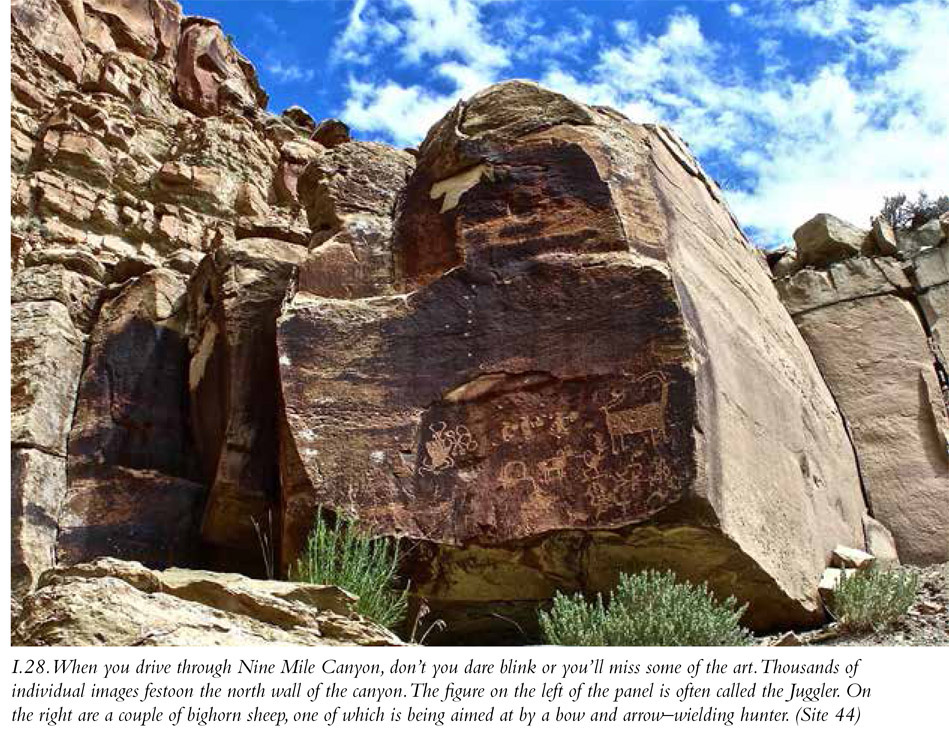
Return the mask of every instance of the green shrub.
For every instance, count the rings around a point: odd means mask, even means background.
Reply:
[[[838,582],[829,605],[832,614],[844,628],[853,631],[864,631],[884,627],[904,615],[915,600],[919,583],[919,575],[915,572],[895,570],[889,571],[872,567],[847,575],[843,574]]]
[[[578,594],[570,597],[556,593],[550,613],[540,612],[540,628],[549,644],[577,646],[740,646],[750,644],[752,635],[738,624],[747,605],[740,606],[732,596],[720,603],[713,596],[705,583],[694,585],[688,582],[677,583],[675,573],[649,570],[632,575],[622,574],[607,606],[599,594],[591,604]]]
[[[358,529],[352,519],[337,515],[332,527],[324,518],[322,508],[318,508],[314,526],[308,538],[306,548],[291,570],[290,576],[292,580],[310,583],[336,585],[358,596],[359,600],[356,609],[360,614],[382,625],[390,628],[399,624],[406,614],[408,590],[394,588],[399,561],[397,542],[383,538],[375,539]]]

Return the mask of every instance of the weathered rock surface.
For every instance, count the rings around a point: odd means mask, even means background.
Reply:
[[[199,481],[190,435],[187,384],[188,351],[183,319],[155,315],[161,299],[150,304],[140,283],[137,306],[119,293],[125,284],[155,277],[169,283],[170,271],[190,275],[207,252],[237,242],[237,220],[244,216],[243,234],[265,231],[307,242],[310,232],[298,201],[285,195],[284,147],[318,150],[310,128],[285,127],[287,135],[278,141],[271,132],[278,118],[263,111],[266,101],[251,67],[213,21],[184,17],[174,0],[14,0],[12,7],[12,139],[13,403],[15,590],[21,595],[56,557],[57,536],[63,559],[82,559],[101,553],[124,555],[159,565],[204,557],[191,555],[207,490]],[[67,497],[66,436],[73,436]],[[80,381],[84,359],[89,367]]]
[[[768,284],[765,256],[751,251],[711,182],[676,135],[517,81],[494,86],[453,108],[416,152],[352,140],[344,122],[314,119],[300,107],[272,116],[253,69],[214,20],[184,16],[174,0],[13,0],[11,40],[12,464],[14,606],[51,565],[111,554],[161,567],[173,564],[262,572],[255,520],[287,565],[298,551],[318,503],[356,514],[368,528],[407,540],[407,574],[457,640],[520,639],[555,590],[609,590],[620,571],[661,565],[753,603],[747,622],[761,628],[818,621],[818,579],[838,543],[896,560],[889,524],[901,551],[931,559],[943,553],[946,426],[949,283],[945,244],[949,218],[895,234],[877,222],[870,234],[825,215],[801,228],[797,250],[766,258],[787,308],[800,323],[849,422],[875,519],[866,514],[849,434],[806,345]],[[191,572],[166,572],[157,591],[150,570],[104,562],[50,574],[24,604],[23,639],[155,644],[380,639],[347,615],[345,596]],[[853,328],[838,341],[829,330],[836,309]],[[891,393],[872,406],[867,387]]]
[[[949,301],[939,295],[948,281],[945,246],[922,250],[914,257],[903,261],[887,257],[853,257],[816,269],[808,268],[776,281],[777,290],[809,346],[850,428],[871,515],[893,534],[900,561],[919,564],[940,562],[949,558],[949,420],[945,390],[945,369],[940,342]],[[927,307],[935,293],[937,308]]]
[[[946,399],[946,405],[949,406],[949,241],[943,240],[942,245],[922,252],[913,259],[909,268],[910,276],[916,291],[916,300],[929,336],[930,342],[943,383],[943,389]]]
[[[318,156],[306,168],[299,183],[299,192],[313,236],[311,253],[301,267],[299,286],[301,290],[325,297],[340,298],[366,297],[391,293],[393,262],[391,243],[393,218],[397,199],[414,167],[414,158],[404,152],[379,143],[344,142]]]
[[[214,546],[229,548],[228,554],[242,553],[255,568],[261,559],[253,521],[268,527],[268,510],[275,510],[279,500],[279,473],[277,465],[278,386],[275,323],[293,268],[305,258],[306,248],[275,240],[248,239],[218,250],[202,262],[187,288],[190,348],[188,375],[191,420],[203,466],[201,470],[210,490],[202,528],[202,539]]]
[[[839,568],[844,568],[863,569],[872,566],[876,560],[873,555],[862,550],[854,548],[848,548],[843,546],[839,546],[833,550],[832,559],[832,563]]]
[[[59,512],[66,487],[66,459],[37,449],[18,448],[14,445],[11,456],[11,578],[13,600],[20,599],[34,586],[40,574],[55,563]]]
[[[160,567],[196,558],[196,528],[205,496],[205,489],[199,483],[188,422],[187,395],[187,342],[183,333],[185,277],[168,269],[155,269],[132,281],[104,305],[89,341],[88,353],[69,441],[68,488],[59,517],[58,558],[65,563],[75,563],[106,554],[138,559]]]
[[[265,107],[268,97],[258,85],[255,71],[249,61],[235,50],[225,37],[217,22],[197,17],[188,17],[182,24],[181,36],[176,73],[176,90],[182,105],[199,116],[217,115],[231,108],[239,112],[248,108]]]
[[[318,503],[352,512],[376,531],[419,541],[414,568],[417,593],[455,623],[454,634],[503,624],[490,616],[499,612],[529,626],[534,607],[560,589],[608,590],[621,570],[661,563],[753,603],[749,621],[759,627],[816,621],[822,615],[816,584],[836,543],[861,544],[863,507],[853,456],[838,413],[802,341],[721,200],[719,190],[669,130],[634,125],[610,110],[585,107],[529,83],[512,82],[490,88],[455,109],[429,133],[400,202],[394,232],[394,297],[329,298],[301,283],[278,323],[282,394],[287,419],[282,447],[284,564],[299,551]],[[359,202],[372,187],[344,178],[335,185],[354,189],[338,199]],[[322,205],[305,199],[312,226],[333,221]]]
[[[922,323],[911,303],[892,294],[843,303],[799,316],[797,322],[848,421],[854,441],[870,510],[894,535],[901,561],[918,564],[936,562],[949,558],[949,455],[947,449],[949,422]]]
[[[866,246],[870,234],[832,215],[822,213],[800,226],[793,234],[801,264],[805,266],[824,266],[832,262],[859,255]]]
[[[255,581],[239,575],[175,569],[157,573],[137,563],[103,558],[87,564],[51,569],[39,580],[38,589],[23,600],[22,609],[12,626],[12,645],[49,646],[205,646],[270,644],[312,646],[355,645],[397,645],[402,643],[391,633],[352,612],[353,597],[335,587],[281,582]]]
[[[57,300],[14,302],[11,308],[11,426],[12,455],[11,480],[12,585],[14,596],[18,597],[27,591],[41,572],[54,561],[58,514],[66,491],[66,447],[82,367],[84,336],[73,324],[67,306]]]

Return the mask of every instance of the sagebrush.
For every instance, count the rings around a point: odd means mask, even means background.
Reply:
[[[408,596],[407,588],[397,589],[399,558],[398,543],[386,538],[374,538],[359,529],[352,518],[337,515],[332,525],[324,517],[323,509],[319,508],[304,551],[291,569],[290,579],[310,583],[336,585],[358,596],[357,612],[385,627],[396,627],[403,619],[407,610]]]
[[[722,602],[717,601],[704,582],[700,585],[678,581],[674,572],[648,570],[635,574],[622,574],[607,604],[600,593],[591,603],[578,594],[571,596],[556,593],[550,612],[541,612],[539,616],[540,627],[547,642],[556,645],[583,646],[741,646],[751,644],[751,633],[738,623],[748,605],[740,605],[732,596]]]
[[[829,605],[832,614],[844,628],[853,631],[866,631],[887,626],[906,613],[915,600],[919,584],[919,576],[916,572],[899,570],[884,570],[872,567],[860,570],[850,575],[841,574]]]

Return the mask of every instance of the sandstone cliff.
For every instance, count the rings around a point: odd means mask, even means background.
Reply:
[[[863,230],[822,213],[796,231],[797,251],[782,254],[773,265],[778,291],[809,346],[847,422],[859,464],[864,490],[871,513],[892,531],[901,561],[919,564],[941,563],[949,557],[949,370],[946,320],[949,316],[949,219],[935,220],[914,231],[893,232],[885,222],[877,219],[871,231]],[[801,262],[814,264],[798,270]]]
[[[946,412],[938,382],[945,369],[947,284],[944,233],[911,233],[869,252],[862,234],[826,221],[809,224],[798,252],[774,262],[778,289],[724,204],[723,195],[672,130],[635,124],[609,108],[586,106],[527,82],[497,84],[448,111],[415,153],[353,139],[339,120],[316,121],[298,106],[274,116],[249,64],[212,20],[184,16],[173,0],[15,0],[13,4],[12,401],[14,601],[27,597],[22,625],[43,624],[38,595],[53,605],[76,584],[47,575],[53,566],[111,556],[149,564],[264,574],[255,521],[271,535],[284,571],[300,550],[318,505],[354,515],[374,532],[404,539],[413,591],[447,621],[449,639],[519,641],[531,637],[535,610],[557,590],[605,591],[623,570],[664,566],[750,603],[747,622],[760,629],[816,624],[824,617],[816,585],[834,547],[886,543],[888,525],[905,560],[936,561],[947,558]],[[113,592],[147,614],[147,589],[82,584],[91,604]],[[862,366],[868,344],[882,351]]]

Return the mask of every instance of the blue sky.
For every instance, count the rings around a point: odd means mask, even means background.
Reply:
[[[708,171],[725,187],[730,205],[755,242],[769,247],[787,240],[794,228],[818,211],[830,211],[865,226],[888,192],[925,190],[934,195],[949,192],[949,0],[738,0],[671,1],[363,0],[183,0],[184,12],[217,18],[257,69],[275,112],[298,103],[318,118],[336,116],[349,123],[358,137],[416,146],[428,128],[456,101],[493,82],[511,78],[530,78],[585,102],[612,105],[636,121],[669,123],[688,141]]]

